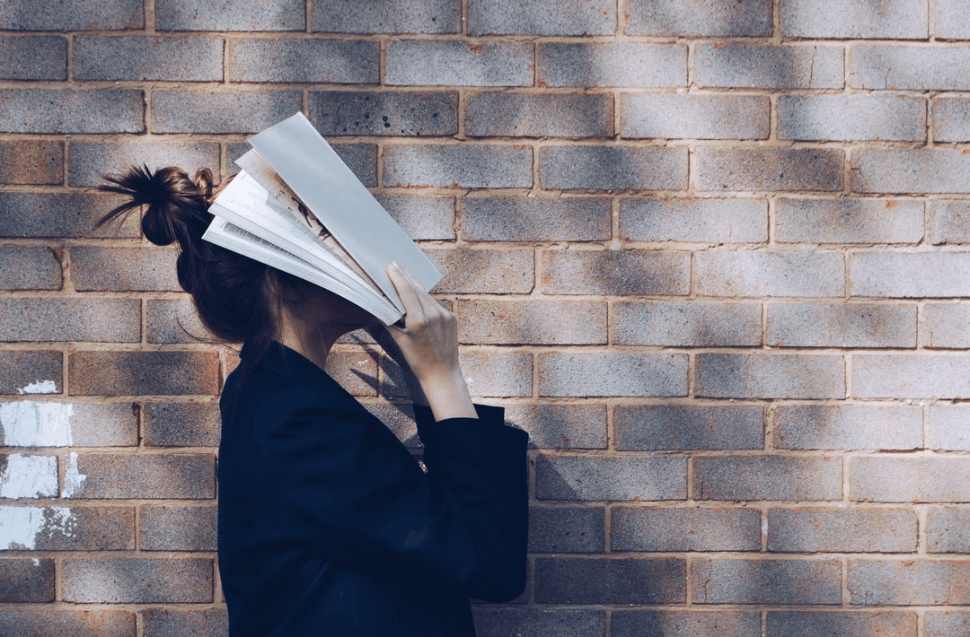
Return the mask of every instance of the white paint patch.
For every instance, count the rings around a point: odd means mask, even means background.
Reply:
[[[52,447],[71,446],[73,442],[71,426],[71,418],[73,414],[73,405],[65,403],[23,401],[0,404],[0,428],[3,432],[3,446],[44,447]]]
[[[58,393],[55,380],[46,380],[29,384],[26,386],[17,390],[19,394],[51,394]]]
[[[62,498],[72,498],[80,489],[87,476],[78,472],[77,459],[77,453],[72,452],[69,456],[65,472],[64,488],[61,495]]]
[[[58,481],[57,470],[57,458],[52,456],[30,456],[19,454],[13,454],[6,457],[7,463],[6,468],[0,476],[0,498],[7,498],[14,499],[23,498],[56,497]]]
[[[0,550],[35,550],[38,536],[43,534],[50,538],[57,532],[72,538],[76,529],[76,517],[69,508],[59,507],[38,508],[34,507],[0,507]]]

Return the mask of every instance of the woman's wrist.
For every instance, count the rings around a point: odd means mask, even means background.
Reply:
[[[474,407],[466,381],[461,374],[460,369],[456,369],[447,374],[421,380],[421,388],[428,405],[431,409],[436,421],[460,417],[477,419],[478,415]]]

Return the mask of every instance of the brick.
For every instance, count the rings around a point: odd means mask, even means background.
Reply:
[[[339,33],[377,33],[400,34],[423,33],[433,34],[444,33],[459,33],[461,29],[461,7],[451,0],[365,0],[361,2],[349,3],[339,0],[319,0],[313,3],[312,30],[316,32]]]
[[[965,244],[970,243],[970,201],[933,201],[928,204],[927,240],[935,245],[946,244]]]
[[[466,344],[523,344],[546,345],[587,344],[607,344],[607,306],[604,302],[544,300],[530,298],[522,301],[488,300],[460,300],[456,312],[459,322],[459,342]],[[2,300],[0,300],[0,318],[2,318]]]
[[[146,165],[153,170],[169,166],[181,167],[192,178],[200,168],[210,168],[218,178],[220,161],[220,149],[218,144],[205,142],[178,142],[140,141],[108,142],[72,142],[70,149],[70,159],[68,167],[68,183],[73,186],[96,186],[104,183],[103,174],[123,174],[129,167]],[[103,204],[102,215],[110,208]]]
[[[612,251],[560,250],[544,250],[540,253],[543,291],[550,294],[567,294],[644,295],[650,294],[683,295],[689,294],[690,282],[690,261],[688,253],[635,250]]]
[[[612,308],[612,343],[620,345],[702,346],[756,346],[761,344],[761,305],[752,303],[727,303],[700,301],[669,302],[653,301],[616,302]]]
[[[909,298],[970,296],[970,282],[967,277],[970,272],[970,252],[924,252],[916,253],[881,250],[851,254],[849,258],[850,279],[852,283],[851,294],[855,296]]]
[[[137,395],[170,395],[179,394],[216,395],[219,390],[219,359],[216,352],[202,351],[114,352],[96,351],[76,351],[71,353],[69,363],[70,395],[108,396]]]
[[[89,508],[43,507],[0,507],[0,550],[75,551],[103,551],[134,550],[135,513],[132,508],[110,507]]]
[[[390,195],[376,195],[377,200],[410,237],[415,240],[433,240],[452,241],[457,237],[454,228],[456,203],[453,197],[426,197]]]
[[[767,97],[734,95],[626,94],[621,96],[622,135],[627,138],[720,139],[765,139],[769,136],[771,104]]]
[[[852,158],[853,180],[852,187],[854,191],[866,193],[965,193],[970,191],[966,181],[970,176],[970,156],[965,156],[962,150],[936,149],[869,149],[856,151]]]
[[[838,89],[844,86],[844,49],[840,46],[823,46],[808,44],[782,45],[764,45],[733,43],[697,43],[695,51],[695,70],[696,82],[699,86],[725,88],[806,89]]]
[[[149,551],[216,551],[216,507],[147,506],[140,510],[140,528],[139,545],[142,550]]]
[[[880,405],[855,405],[784,405],[776,407],[774,413],[774,446],[778,449],[834,449],[901,450],[920,449],[923,445],[922,411],[916,406]]]
[[[385,68],[385,82],[389,85],[464,86],[532,86],[534,77],[533,47],[531,43],[513,42],[478,44],[461,41],[405,40],[391,40],[387,45]]]
[[[668,508],[628,508],[618,507],[612,509],[611,532],[611,551],[671,552],[700,551],[761,551],[761,513],[758,509],[694,508],[690,509]]]
[[[384,147],[384,184],[391,187],[404,187],[481,188],[500,188],[531,187],[533,183],[532,172],[532,149],[527,147],[520,148],[504,145],[462,144],[431,145],[396,145]]]
[[[775,208],[775,239],[782,243],[835,243],[840,244],[863,243],[919,243],[924,234],[924,205],[922,201],[908,200],[857,199],[784,199],[777,200]]]
[[[764,445],[764,415],[762,406],[633,405],[617,407],[614,416],[614,443],[619,451],[663,451],[737,449],[762,449]]]
[[[841,563],[836,560],[813,561],[795,560],[779,560],[702,559],[693,561],[690,584],[695,604],[778,604],[821,605],[841,604]]]
[[[217,38],[132,36],[114,37],[92,36],[79,36],[74,39],[73,48],[74,65],[72,75],[74,80],[205,81],[223,81],[223,41]]]
[[[176,299],[150,299],[146,301],[146,334],[148,343],[197,343],[213,337],[203,325],[189,296]]]
[[[64,601],[82,603],[209,603],[213,601],[213,576],[212,561],[207,559],[156,559],[120,558],[116,559],[75,559],[65,560],[61,568],[62,594]]]
[[[791,553],[914,553],[917,547],[917,518],[914,511],[895,509],[841,509],[799,508],[795,509],[771,509],[768,514],[768,551]]]
[[[843,256],[835,251],[799,252],[710,251],[696,254],[695,259],[697,293],[703,295],[735,297],[786,297],[790,296],[815,297],[840,297],[844,295],[845,279]]]
[[[768,240],[768,212],[767,201],[760,199],[667,199],[625,198],[620,201],[619,233],[622,239],[628,241],[674,241],[708,243],[762,243]]]
[[[545,189],[624,190],[681,190],[687,187],[687,148],[640,148],[616,146],[585,146],[550,146],[541,149],[539,171],[542,184]]]
[[[525,637],[602,637],[605,633],[606,620],[604,611],[572,610],[555,610],[477,607],[473,609],[476,634],[480,637],[503,637],[510,635]]]
[[[464,239],[471,241],[601,241],[610,239],[612,229],[612,208],[610,200],[604,197],[561,197],[553,198],[519,197],[469,197],[462,198],[461,233]]]
[[[140,236],[139,215],[133,214],[122,222],[116,221],[97,229],[96,223],[107,211],[122,201],[120,197],[90,193],[38,193],[4,192],[0,194],[0,237],[19,238],[76,238],[93,237],[132,238]]]
[[[572,36],[613,35],[616,28],[616,4],[610,0],[576,1],[554,4],[506,2],[491,0],[473,0],[469,5],[468,31],[470,35],[509,35],[520,34],[534,36]]]
[[[156,28],[161,31],[304,31],[306,27],[306,10],[303,0],[271,0],[259,3],[251,3],[240,0],[157,0],[155,8]]]
[[[141,305],[138,299],[46,298],[0,298],[0,342],[30,341],[52,342],[57,341],[140,342]]]
[[[531,446],[536,448],[589,449],[605,449],[607,445],[607,417],[606,408],[604,404],[582,405],[560,405],[539,404],[535,405],[506,405],[506,422],[523,429],[529,433]]]
[[[229,41],[228,80],[234,82],[322,83],[341,84],[379,84],[380,51],[378,43],[357,40],[301,39],[272,40],[268,39],[241,39]]]
[[[31,499],[56,497],[58,476],[57,457],[49,456],[18,454],[1,454],[0,459],[0,498],[7,499]]]
[[[214,457],[210,455],[106,454],[80,454],[76,462],[76,470],[79,480],[78,486],[62,496],[77,499],[210,499],[215,497],[215,470]]]
[[[842,493],[842,462],[837,458],[768,456],[741,456],[737,457],[698,457],[694,459],[695,485],[695,498],[702,500],[727,500],[744,501],[767,500],[839,500]]]
[[[890,3],[872,3],[865,0],[836,0],[827,4],[825,11],[820,11],[818,4],[808,0],[784,0],[781,4],[781,25],[783,34],[790,37],[811,38],[881,39],[924,39],[928,37],[928,14],[927,3],[920,0],[900,0]]]
[[[931,112],[934,142],[963,142],[970,141],[970,100],[955,98],[939,98],[932,101]]]
[[[0,611],[0,634],[15,635],[19,637],[46,637],[52,634],[67,635],[74,637],[133,637],[136,633],[136,617],[134,612],[120,610],[69,610],[12,609]]]
[[[890,347],[913,348],[916,344],[916,318],[917,308],[914,304],[830,303],[769,303],[768,307],[767,324],[767,343],[773,347],[821,347],[864,348]]]
[[[688,637],[692,635],[718,635],[722,637],[749,637],[761,634],[761,622],[760,613],[748,611],[729,611],[707,612],[693,610],[689,611],[613,611],[611,619],[611,637],[636,637],[642,635],[667,635],[679,637]]]
[[[613,137],[613,101],[611,96],[599,94],[486,93],[478,93],[468,97],[465,125],[466,134],[471,137],[509,137],[572,138]]]
[[[381,92],[329,91],[310,93],[309,111],[311,120],[320,133],[325,136],[355,135],[426,136],[448,136],[458,133],[457,113],[458,93]]]
[[[970,629],[970,613],[950,610],[935,612],[927,612],[924,617],[926,637],[948,637],[953,635],[966,634]]]
[[[926,448],[949,451],[970,451],[970,406],[959,405],[931,405],[928,412],[928,422],[926,442]]]
[[[144,131],[145,102],[142,91],[127,89],[62,89],[10,88],[0,90],[0,132],[41,134],[45,133],[78,134],[126,133],[139,133]]]
[[[817,148],[731,148],[699,147],[694,152],[692,171],[696,170],[696,185],[700,191],[841,191],[843,187],[844,154],[842,150]]]
[[[0,395],[45,394],[59,394],[63,391],[62,386],[63,367],[62,360],[62,353],[58,351],[0,351]]]
[[[225,608],[214,608],[207,610],[146,609],[143,613],[143,618],[145,630],[145,637],[180,637],[184,635],[205,635],[209,637],[228,637],[228,616]]]
[[[0,39],[0,79],[9,80],[67,80],[67,41],[64,37],[48,36],[20,37],[3,35]],[[0,21],[2,18],[2,8],[0,8]]]
[[[113,0],[109,2],[92,2],[88,0],[68,0],[64,1],[50,0],[6,0],[0,8],[0,29],[23,31],[72,31],[97,30],[142,29],[145,25],[143,4],[141,0]]]
[[[749,0],[726,5],[707,0],[631,0],[626,5],[626,34],[631,35],[670,36],[680,37],[687,36],[715,37],[720,36],[772,36],[772,9],[770,0]]]
[[[912,637],[917,635],[917,614],[907,612],[842,612],[768,611],[767,616],[767,637],[788,637],[796,635],[838,635],[842,637],[870,637],[876,635],[888,637]]]
[[[667,457],[617,457],[566,455],[538,456],[536,464],[536,497],[540,500],[586,501],[591,500],[620,501],[654,501],[687,499],[687,470],[685,458]]]
[[[533,252],[524,250],[473,250],[429,249],[425,251],[429,258],[443,273],[444,277],[434,289],[438,294],[455,293],[528,293],[533,289],[535,278]]]
[[[375,354],[359,348],[349,350],[332,350],[327,358],[325,371],[346,390],[354,396],[374,396],[377,392],[377,358]]]
[[[948,90],[967,90],[970,86],[970,46],[949,45],[927,46],[885,45],[854,46],[849,71],[849,85],[854,88],[877,90],[917,90],[921,91]]]
[[[930,33],[939,39],[958,40],[970,39],[970,11],[965,3],[960,0],[934,0],[930,5]]]
[[[541,396],[577,397],[600,396],[687,396],[687,356],[683,354],[651,353],[634,353],[607,351],[578,352],[570,353],[544,353],[539,355],[539,392]]]
[[[666,88],[687,86],[687,47],[679,44],[653,44],[626,42],[618,43],[539,43],[539,86],[589,88],[606,87]]]
[[[881,455],[852,458],[850,470],[850,499],[856,501],[893,502],[915,503],[920,502],[970,502],[970,486],[964,478],[970,466],[966,457],[952,456],[917,457]]]
[[[952,399],[970,396],[970,383],[968,379],[970,365],[963,356],[896,354],[853,355],[852,396],[863,398],[929,398]]]
[[[54,561],[49,559],[38,559],[0,559],[0,602],[8,603],[41,602],[53,602],[55,591]]]
[[[893,605],[964,605],[970,602],[970,561],[937,561],[911,560],[901,561],[879,560],[849,560],[848,565],[848,589],[851,596],[851,604],[856,606]]]
[[[167,447],[216,447],[220,444],[221,420],[218,403],[209,403],[161,402],[163,403],[145,403],[142,409],[144,445],[148,446]]]
[[[698,396],[714,398],[768,398],[809,399],[844,398],[846,390],[845,375],[845,362],[842,356],[833,355],[795,354],[735,354],[703,353],[696,356],[696,392]]]
[[[162,249],[152,247],[108,248],[89,246],[76,246],[71,249],[71,273],[77,291],[182,291],[176,276],[176,266],[177,250],[172,248]]]
[[[781,96],[778,101],[778,138],[805,141],[826,141],[830,140],[849,141],[871,140],[882,141],[926,141],[926,101],[921,98],[864,94],[849,95],[795,95]]]
[[[138,444],[138,422],[134,407],[126,403],[109,404],[97,403],[72,403],[37,401],[0,402],[0,446],[16,447],[65,447],[69,446],[86,447],[134,446]]]
[[[61,290],[63,278],[60,258],[52,249],[40,246],[32,246],[0,245],[0,290]]]
[[[604,549],[604,509],[599,507],[593,508],[566,508],[532,507],[529,511],[529,531],[528,552],[533,553],[602,553]]]
[[[648,604],[681,603],[686,602],[685,577],[685,561],[681,559],[570,559],[540,558],[536,561],[536,582],[535,599],[537,603],[570,604]]]
[[[371,403],[363,405],[393,432],[408,449],[420,449],[424,447],[417,434],[412,405],[407,403]]]
[[[461,353],[460,362],[467,383],[472,396],[479,397],[512,397],[533,396],[533,362],[531,353],[494,350],[469,350]]]
[[[263,90],[258,92],[237,90],[216,91],[206,90],[156,89],[152,95],[152,121],[153,133],[256,133],[291,116],[302,108],[301,90]]]
[[[23,185],[57,185],[63,183],[64,152],[64,142],[39,140],[19,140],[14,142],[0,141],[0,183]],[[0,223],[11,222],[3,211],[4,204],[0,202]]]
[[[933,507],[928,510],[926,526],[925,526],[927,550],[931,553],[970,553],[970,512],[963,508],[939,507]]]

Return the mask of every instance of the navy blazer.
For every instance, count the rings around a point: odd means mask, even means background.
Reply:
[[[232,636],[376,636],[462,637],[475,635],[468,597],[502,602],[518,596],[525,586],[527,517],[526,433],[504,425],[502,408],[476,406],[480,419],[454,418],[435,423],[429,408],[415,407],[419,435],[424,444],[425,473],[401,442],[375,417],[322,370],[301,355],[280,345],[240,377],[249,353],[243,348],[241,367],[228,376],[221,403],[223,422],[219,461],[218,555]]]

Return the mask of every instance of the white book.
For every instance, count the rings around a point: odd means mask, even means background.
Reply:
[[[209,210],[215,217],[202,238],[323,287],[362,307],[388,325],[402,318],[405,310],[384,270],[395,259],[429,290],[441,279],[441,273],[375,199],[301,113],[297,114],[249,139],[253,149],[235,161],[243,169],[220,194]]]

